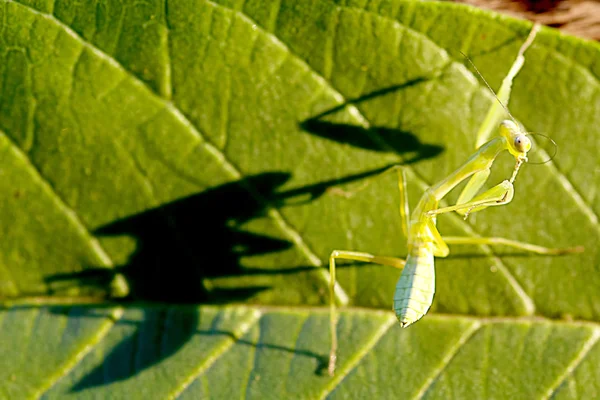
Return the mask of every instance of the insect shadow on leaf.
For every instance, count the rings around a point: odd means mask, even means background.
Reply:
[[[403,164],[412,164],[424,159],[435,157],[443,151],[443,147],[438,145],[422,143],[418,137],[412,133],[394,128],[373,126],[369,127],[335,122],[335,115],[348,109],[347,107],[367,102],[378,97],[388,95],[431,80],[432,79],[420,77],[409,81],[405,83],[384,88],[345,102],[301,122],[300,127],[310,133],[339,143],[343,143],[364,149],[382,152],[390,152],[405,156]]]
[[[179,304],[186,303],[211,303],[215,304],[244,301],[269,287],[256,286],[222,289],[207,288],[204,283],[206,278],[263,274],[308,273],[315,270],[315,266],[268,269],[247,268],[242,265],[242,258],[288,250],[293,244],[284,237],[277,237],[248,231],[243,226],[254,219],[265,217],[269,209],[298,206],[311,202],[323,195],[331,187],[364,179],[382,172],[390,166],[379,168],[335,179],[323,181],[287,190],[279,190],[292,176],[286,172],[268,172],[254,175],[209,189],[202,192],[123,219],[99,228],[93,233],[99,237],[111,237],[128,236],[135,239],[136,249],[125,264],[113,269],[90,267],[78,273],[58,274],[47,278],[48,285],[63,288],[68,284],[106,288],[116,274],[123,274],[129,286],[129,296],[124,300],[159,302]]]
[[[123,219],[99,228],[94,233],[97,237],[128,236],[135,238],[137,248],[126,263],[113,269],[90,267],[79,273],[54,275],[47,280],[50,286],[71,282],[75,285],[88,285],[106,288],[116,274],[123,274],[130,287],[129,297],[117,300],[122,304],[141,305],[137,320],[118,319],[116,327],[126,323],[133,326],[122,340],[109,350],[105,357],[106,362],[96,367],[79,380],[72,389],[74,391],[127,379],[174,354],[195,334],[234,336],[232,332],[197,332],[198,315],[196,307],[166,309],[165,304],[196,304],[241,302],[269,287],[257,286],[214,290],[204,286],[205,278],[278,274],[298,274],[317,273],[319,268],[312,266],[270,269],[248,268],[243,265],[241,258],[288,250],[293,244],[286,239],[244,230],[244,224],[256,218],[264,217],[269,209],[299,206],[318,199],[332,187],[361,180],[380,173],[390,167],[386,165],[380,168],[286,190],[279,189],[290,180],[292,174],[285,172],[266,172],[208,189],[202,192]],[[162,350],[150,349],[133,365],[118,367],[119,360],[132,358],[144,332],[163,332],[167,324],[169,328],[168,344],[161,344]],[[280,347],[276,349],[316,358],[316,374],[322,374],[327,362],[322,355],[297,349]],[[54,313],[79,313],[68,307],[56,307]],[[94,308],[89,308],[88,316],[107,318],[104,314],[94,314]],[[269,349],[269,344],[262,343],[255,345]],[[184,319],[173,315],[186,314]]]
[[[240,264],[241,257],[280,251],[290,247],[291,243],[285,239],[249,232],[240,227],[246,222],[264,215],[267,207],[265,200],[272,196],[276,188],[289,179],[289,173],[274,172],[256,175],[208,189],[200,193],[151,209],[104,226],[93,232],[98,238],[128,236],[135,239],[136,249],[125,264],[111,270],[103,268],[89,268],[79,274],[66,274],[56,275],[48,279],[50,284],[63,280],[81,279],[86,284],[106,285],[116,273],[122,274],[128,283],[130,291],[128,300],[174,303],[194,303],[217,302],[220,297],[229,301],[242,300],[265,288],[264,287],[244,288],[217,294],[208,291],[203,284],[204,278],[225,275],[243,274],[243,268]],[[251,185],[253,193],[248,190]]]

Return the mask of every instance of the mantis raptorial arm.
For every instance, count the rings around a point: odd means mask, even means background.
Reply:
[[[452,206],[435,209],[428,212],[428,215],[435,215],[454,211],[463,213],[467,217],[470,213],[479,211],[491,206],[495,206],[508,204],[512,199],[514,195],[514,186],[507,180],[506,180],[476,197],[472,201]]]
[[[541,27],[539,24],[535,24],[531,30],[527,38],[520,48],[518,54],[502,84],[498,92],[495,96],[497,101],[492,104],[477,134],[475,148],[479,148],[488,141],[492,133],[497,130],[500,122],[508,114],[512,120],[516,122],[507,108],[511,92],[513,80],[521,69],[524,63],[524,53],[531,45]],[[473,198],[487,180],[490,174],[489,169],[477,173],[471,178],[459,196],[457,203],[459,204],[466,203]],[[481,77],[492,93],[493,91],[473,63],[471,63],[473,67]],[[457,209],[457,213],[464,215],[468,214],[468,209]]]
[[[533,253],[544,255],[560,255],[583,252],[584,250],[583,246],[578,246],[570,248],[549,248],[537,245],[499,237],[447,237],[445,236],[440,238],[445,244],[464,245],[502,245]],[[511,201],[514,194],[514,189],[512,185],[509,181],[505,181],[500,184],[480,195],[476,197],[473,201],[448,207],[438,209],[428,212],[429,215],[435,215],[454,211],[464,213],[466,217],[470,213],[475,212],[490,206],[503,205]],[[435,240],[439,247],[440,237]],[[437,233],[435,226],[431,228]]]
[[[479,191],[490,175],[491,169],[485,169],[485,170],[475,173],[462,191],[457,201],[457,204],[462,204],[466,203],[472,199]],[[462,210],[456,210],[456,212],[462,215],[466,215],[466,210],[460,209]]]

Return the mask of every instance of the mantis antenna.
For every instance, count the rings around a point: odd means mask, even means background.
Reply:
[[[468,56],[461,51],[458,51],[461,53],[474,69],[478,75],[482,80],[485,84],[489,90],[498,102],[509,116],[513,122],[518,125],[518,123],[509,110],[496,94],[495,92],[487,81],[483,76],[479,70]],[[521,56],[521,51],[519,53]]]
[[[525,60],[524,53],[531,45],[541,27],[539,24],[535,24],[532,28],[527,38],[520,47],[516,58],[507,75],[503,80],[498,93],[494,91],[468,56],[461,52],[480,77],[497,101],[497,104],[491,106],[477,134],[476,145],[475,147],[478,148],[488,141],[497,128],[503,117],[500,107],[505,111],[513,122],[518,126],[519,125],[506,106],[509,102],[512,85],[514,79],[522,67]]]
[[[531,135],[540,136],[545,138],[553,144],[554,150],[552,154],[547,160],[540,162],[532,162],[530,161],[527,163],[535,165],[539,165],[547,163],[551,161],[556,157],[558,150],[558,146],[556,142],[550,137],[546,135],[540,133],[534,132],[527,132],[527,136]]]

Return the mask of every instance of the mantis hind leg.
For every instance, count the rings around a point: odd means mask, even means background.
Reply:
[[[337,312],[335,300],[336,265],[335,260],[340,259],[367,262],[402,269],[405,264],[405,260],[399,258],[384,256],[378,256],[362,252],[335,250],[331,253],[329,261],[330,269],[330,283],[329,287],[330,301],[330,320],[331,348],[329,357],[328,372],[331,377],[334,373],[337,357],[337,349],[338,345],[336,328],[337,326]],[[382,175],[394,170],[398,172],[398,186],[400,194],[399,208],[401,219],[402,228],[405,236],[408,236],[409,224],[409,210],[405,169],[398,165],[390,168],[380,174]]]
[[[561,255],[575,253],[579,253],[585,250],[583,246],[579,246],[570,248],[549,248],[537,245],[499,237],[442,237],[447,244],[464,245],[477,245],[481,244],[492,245],[502,245],[533,253],[544,255]]]
[[[329,287],[330,303],[330,320],[331,348],[329,358],[328,371],[329,375],[333,376],[337,357],[337,347],[338,345],[336,328],[337,324],[337,311],[335,301],[336,264],[336,259],[352,260],[357,261],[368,262],[401,269],[405,266],[405,260],[393,257],[377,256],[367,253],[361,252],[334,250],[331,254],[329,259],[330,271],[330,283]]]
[[[408,193],[406,181],[406,172],[405,168],[397,166],[396,170],[398,174],[398,186],[399,190],[400,198],[399,208],[400,212],[402,229],[405,236],[408,238],[409,221],[409,217],[410,213],[408,201]]]

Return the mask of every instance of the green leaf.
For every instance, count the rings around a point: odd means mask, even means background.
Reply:
[[[403,1],[210,1],[86,2],[27,0],[0,0],[0,211],[3,223],[0,244],[0,298],[44,307],[15,306],[2,313],[2,397],[89,395],[123,397],[146,390],[150,396],[231,397],[245,392],[251,397],[368,397],[483,397],[598,397],[597,323],[600,319],[598,259],[600,170],[596,158],[600,112],[600,46],[544,28],[538,35],[513,86],[510,109],[529,131],[545,133],[558,143],[558,155],[545,165],[525,165],[517,180],[513,203],[475,214],[466,221],[455,215],[442,215],[437,224],[444,235],[502,236],[552,247],[585,246],[585,253],[560,257],[525,256],[504,248],[451,248],[451,257],[436,260],[436,295],[431,313],[422,321],[402,333],[389,312],[348,310],[340,322],[340,367],[335,379],[319,375],[329,346],[326,311],[301,308],[328,304],[327,258],[334,248],[400,256],[407,252],[398,214],[398,195],[394,177],[377,178],[350,199],[335,193],[359,188],[366,179],[396,162],[408,165],[410,202],[413,206],[426,188],[449,174],[473,153],[477,128],[494,99],[460,53],[466,53],[494,88],[499,87],[531,25],[451,3]],[[339,272],[338,301],[347,298],[354,306],[389,309],[398,271],[371,265],[343,265]],[[48,308],[51,302],[107,302],[111,297],[162,303],[165,308]],[[278,306],[268,311],[250,307],[185,309],[172,304],[226,302]],[[504,180],[514,164],[509,157],[499,157],[491,182]],[[531,161],[545,160],[553,148],[541,138]],[[243,386],[223,385],[224,375],[228,382],[248,382]]]
[[[16,307],[1,313],[2,337],[12,339],[0,342],[3,397],[11,398],[41,397],[45,399],[61,398],[131,398],[133,394],[140,398],[346,398],[516,398],[594,398],[598,393],[597,365],[600,360],[600,331],[595,324],[552,322],[547,320],[487,319],[430,316],[410,329],[402,330],[391,313],[371,311],[344,311],[337,330],[344,339],[336,375],[332,378],[326,374],[326,356],[329,344],[327,332],[329,319],[326,311],[246,308],[241,306],[220,308],[206,307],[180,307],[85,308],[79,307]]]

